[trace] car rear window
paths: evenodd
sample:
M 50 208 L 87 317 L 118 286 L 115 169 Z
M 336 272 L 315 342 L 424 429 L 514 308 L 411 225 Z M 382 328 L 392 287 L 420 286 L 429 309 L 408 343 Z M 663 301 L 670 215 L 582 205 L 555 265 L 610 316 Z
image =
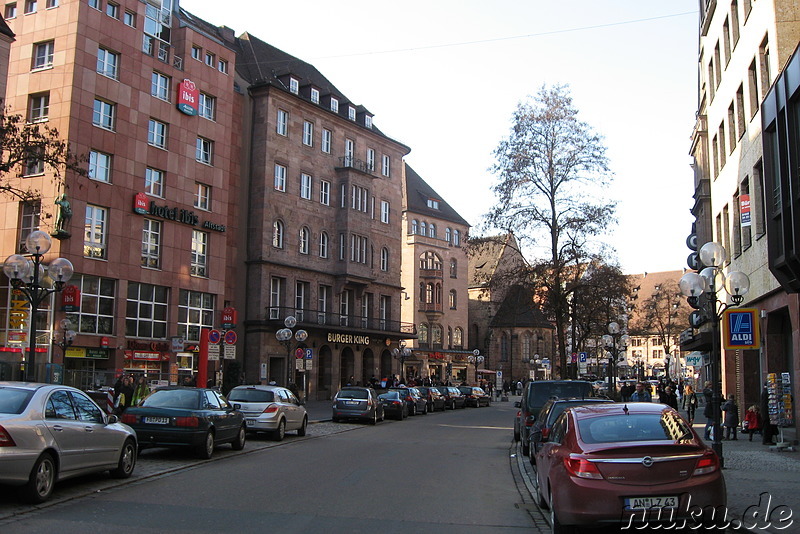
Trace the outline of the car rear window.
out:
M 693 438 L 691 431 L 683 420 L 668 412 L 660 414 L 633 414 L 607 415 L 578 420 L 578 428 L 582 441 L 591 444 L 598 443 L 633 442 L 640 441 L 662 441 L 679 442 Z
M 391 400 L 400 400 L 400 396 L 398 392 L 388 392 L 380 395 L 379 394 L 379 398 Z
M 337 398 L 364 399 L 368 399 L 368 392 L 364 390 L 343 390 L 338 393 Z
M 553 406 L 548 417 L 547 425 L 552 425 L 558 417 L 562 413 L 569 407 L 580 406 L 590 404 L 594 404 L 580 401 L 575 401 L 573 402 L 556 402 Z
M 33 395 L 33 391 L 24 389 L 4 387 L 0 389 L 0 413 L 5 414 L 18 414 L 22 413 Z
M 230 401 L 246 402 L 257 403 L 266 403 L 275 401 L 275 396 L 273 391 L 262 390 L 258 389 L 235 389 L 230 392 L 228 399 Z
M 158 390 L 154 392 L 144 400 L 141 406 L 150 407 L 170 408 L 191 409 L 197 409 L 199 404 L 200 395 L 198 390 L 184 389 L 175 389 L 173 390 Z
M 593 396 L 593 389 L 590 382 L 554 383 L 542 382 L 540 383 L 532 383 L 529 389 L 528 400 L 528 406 L 536 408 L 540 408 L 550 399 L 554 397 L 559 398 L 580 398 Z

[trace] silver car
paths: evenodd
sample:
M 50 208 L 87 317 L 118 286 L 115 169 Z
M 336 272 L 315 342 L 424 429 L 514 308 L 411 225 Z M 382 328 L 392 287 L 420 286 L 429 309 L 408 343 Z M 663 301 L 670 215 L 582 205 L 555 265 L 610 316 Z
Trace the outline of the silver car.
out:
M 105 414 L 89 396 L 77 389 L 68 386 L 19 382 L 0 382 L 0 484 L 22 486 L 21 495 L 24 500 L 35 504 L 49 499 L 56 481 L 93 472 L 109 470 L 114 478 L 130 478 L 135 466 L 137 455 L 137 436 L 129 426 L 118 422 L 117 416 Z
M 289 389 L 279 386 L 257 385 L 244 385 L 233 388 L 229 393 L 226 399 L 244 414 L 248 432 L 270 432 L 275 440 L 280 441 L 284 438 L 286 431 L 297 431 L 297 436 L 306 436 L 308 420 L 306 409 L 293 393 Z

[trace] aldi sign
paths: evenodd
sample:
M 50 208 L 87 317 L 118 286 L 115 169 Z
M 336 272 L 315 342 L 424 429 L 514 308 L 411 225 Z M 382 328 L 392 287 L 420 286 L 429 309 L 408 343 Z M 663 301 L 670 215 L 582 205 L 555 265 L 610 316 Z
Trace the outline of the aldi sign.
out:
M 759 309 L 727 309 L 723 315 L 723 338 L 724 348 L 728 350 L 743 349 L 758 349 L 760 346 L 760 341 L 758 315 Z

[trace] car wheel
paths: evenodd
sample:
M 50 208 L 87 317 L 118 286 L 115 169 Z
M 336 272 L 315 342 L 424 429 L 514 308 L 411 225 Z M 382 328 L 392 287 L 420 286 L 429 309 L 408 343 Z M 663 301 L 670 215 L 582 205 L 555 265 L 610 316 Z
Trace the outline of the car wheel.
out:
M 541 486 L 537 479 L 535 499 L 536 503 L 541 510 L 547 510 L 548 508 L 547 502 L 545 500 L 543 494 L 541 490 Z
M 22 489 L 22 496 L 25 501 L 32 504 L 45 502 L 52 493 L 57 474 L 55 463 L 53 458 L 50 453 L 45 452 L 38 458 L 31 471 L 28 482 Z
M 513 436 L 514 441 L 516 442 L 520 441 L 521 438 L 519 429 L 515 423 L 514 427 Z
M 427 415 L 428 411 L 428 409 L 427 404 L 426 404 L 423 409 L 422 415 Z
M 378 420 L 377 413 L 377 411 L 373 411 L 373 413 L 371 419 L 369 420 L 369 424 L 372 425 L 376 425 Z
M 307 417 L 304 417 L 303 421 L 300 428 L 298 428 L 297 432 L 297 436 L 305 436 L 307 433 L 307 429 L 308 421 Z
M 417 410 L 416 405 L 415 403 L 412 407 L 411 413 L 410 414 L 411 416 L 415 416 L 417 414 Z
M 558 519 L 557 515 L 555 511 L 555 504 L 554 506 L 552 491 L 550 491 L 550 520 L 551 524 L 552 534 L 572 534 L 574 531 L 574 529 L 561 524 Z
M 382 411 L 380 419 L 381 422 L 385 421 L 385 411 Z
M 243 424 L 239 430 L 236 437 L 232 443 L 232 449 L 238 451 L 244 449 L 246 441 L 246 428 Z
M 203 459 L 209 459 L 212 457 L 214 449 L 214 435 L 213 431 L 209 430 L 206 435 L 203 444 L 198 447 L 197 452 L 199 457 Z
M 137 447 L 132 439 L 127 439 L 123 445 L 120 455 L 117 468 L 110 471 L 110 473 L 113 478 L 122 479 L 128 478 L 131 476 L 136 464 L 137 456 Z
M 530 454 L 530 445 L 528 440 L 523 440 L 522 443 L 522 452 L 524 456 L 529 456 Z
M 278 441 L 282 441 L 285 436 L 285 428 L 286 426 L 285 419 L 281 419 L 278 424 L 277 428 L 273 434 L 273 440 Z

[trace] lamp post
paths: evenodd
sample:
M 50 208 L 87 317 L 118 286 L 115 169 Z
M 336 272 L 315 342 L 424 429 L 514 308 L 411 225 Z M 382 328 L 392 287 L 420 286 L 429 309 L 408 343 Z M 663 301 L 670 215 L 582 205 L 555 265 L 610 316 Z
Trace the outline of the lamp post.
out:
M 69 319 L 65 318 L 60 321 L 61 331 L 60 338 L 56 335 L 54 335 L 53 344 L 61 348 L 63 357 L 66 358 L 66 351 L 73 343 L 76 336 L 76 332 L 70 328 L 72 325 Z
M 720 458 L 720 465 L 724 467 L 722 440 L 720 424 L 721 412 L 721 367 L 720 322 L 724 313 L 731 305 L 718 299 L 718 293 L 724 288 L 730 296 L 733 306 L 738 306 L 743 302 L 745 294 L 749 291 L 750 283 L 748 275 L 738 271 L 731 272 L 726 275 L 720 269 L 727 255 L 723 246 L 713 242 L 707 242 L 699 251 L 700 262 L 706 266 L 700 273 L 690 272 L 683 275 L 679 282 L 682 294 L 686 296 L 689 305 L 696 310 L 690 314 L 690 325 L 696 329 L 710 320 L 712 328 L 712 348 L 710 365 L 712 388 L 713 441 L 712 448 Z
M 6 259 L 3 265 L 3 269 L 13 288 L 23 295 L 30 305 L 29 323 L 30 328 L 29 353 L 23 360 L 23 366 L 20 378 L 24 381 L 29 377 L 36 381 L 36 330 L 38 309 L 42 302 L 53 293 L 62 291 L 66 284 L 73 275 L 74 269 L 70 261 L 64 258 L 54 258 L 47 267 L 43 263 L 44 255 L 50 250 L 52 243 L 50 236 L 45 232 L 38 230 L 30 233 L 27 237 L 25 243 L 31 257 L 26 259 L 25 255 L 13 254 Z M 47 287 L 41 284 L 49 282 Z
M 412 350 L 406 347 L 406 340 L 400 340 L 398 344 L 400 348 L 394 348 L 392 351 L 393 357 L 400 362 L 400 379 L 402 383 L 405 383 L 405 369 L 404 365 L 405 361 L 409 359 L 412 354 Z
M 285 327 L 276 331 L 276 339 L 283 344 L 287 351 L 287 378 L 286 387 L 292 382 L 291 377 L 292 370 L 291 366 L 292 360 L 291 356 L 292 350 L 292 337 L 297 341 L 296 350 L 308 337 L 308 333 L 303 329 L 298 329 L 296 332 L 292 330 L 297 324 L 296 318 L 290 315 L 285 318 L 284 323 Z M 304 373 L 304 394 L 307 395 L 306 386 L 307 386 Z
M 608 324 L 608 334 L 601 337 L 607 348 L 608 366 L 609 390 L 616 397 L 616 373 L 619 360 L 619 354 L 625 351 L 629 342 L 629 336 L 623 332 L 621 327 L 617 322 L 613 321 Z
M 468 356 L 468 362 L 475 366 L 475 381 L 477 384 L 477 372 L 479 365 L 484 362 L 484 356 L 480 355 L 479 349 L 474 349 L 472 355 Z
M 542 362 L 538 354 L 534 354 L 534 356 L 532 357 L 525 355 L 522 359 L 523 363 L 529 365 L 530 371 L 533 371 L 532 375 L 529 371 L 529 380 L 535 380 L 536 374 L 536 370 L 538 369 Z

